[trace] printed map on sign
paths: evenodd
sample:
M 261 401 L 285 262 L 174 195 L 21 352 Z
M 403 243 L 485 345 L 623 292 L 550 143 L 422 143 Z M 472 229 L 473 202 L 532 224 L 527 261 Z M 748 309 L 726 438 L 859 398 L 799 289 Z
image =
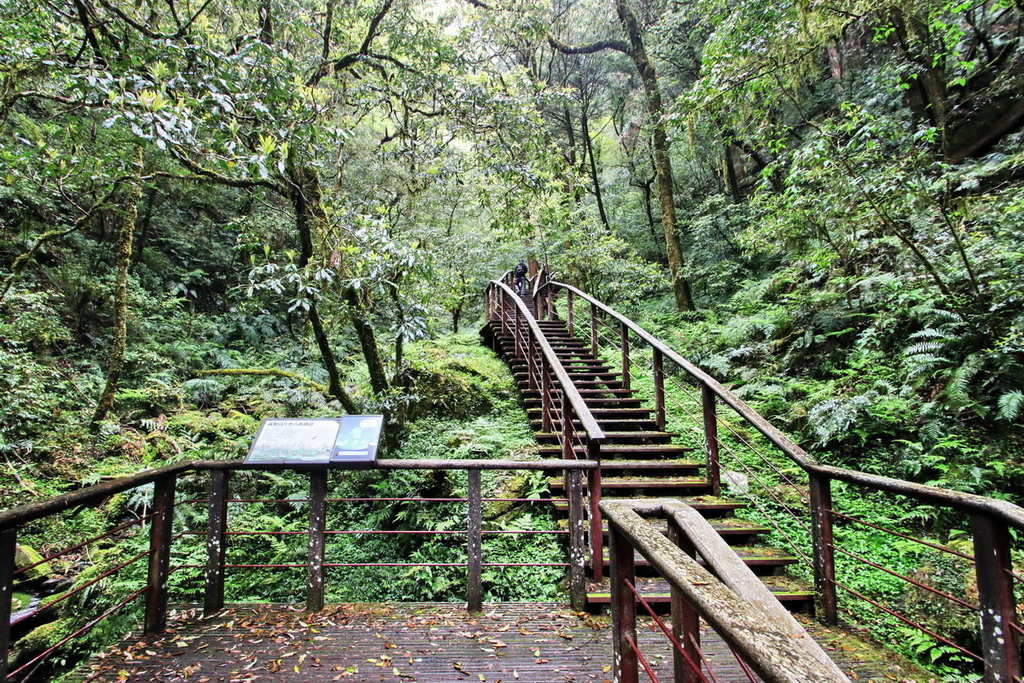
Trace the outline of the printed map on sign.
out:
M 382 415 L 349 415 L 339 418 L 282 419 L 266 418 L 251 446 L 245 462 L 249 464 L 284 465 L 298 466 L 309 465 L 369 465 L 375 460 L 383 421 Z

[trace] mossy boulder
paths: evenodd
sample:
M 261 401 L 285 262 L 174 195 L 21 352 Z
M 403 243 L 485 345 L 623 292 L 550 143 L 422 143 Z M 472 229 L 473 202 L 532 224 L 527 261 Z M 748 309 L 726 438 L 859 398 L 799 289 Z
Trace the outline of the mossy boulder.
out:
M 49 562 L 43 562 L 43 556 L 30 546 L 19 544 L 16 547 L 15 558 L 15 565 L 16 569 L 21 569 L 27 567 L 31 567 L 19 575 L 21 580 L 17 583 L 30 583 L 44 580 L 49 577 L 51 570 Z
M 10 661 L 16 663 L 53 647 L 71 632 L 72 625 L 69 619 L 61 619 L 43 624 L 33 629 L 17 641 Z

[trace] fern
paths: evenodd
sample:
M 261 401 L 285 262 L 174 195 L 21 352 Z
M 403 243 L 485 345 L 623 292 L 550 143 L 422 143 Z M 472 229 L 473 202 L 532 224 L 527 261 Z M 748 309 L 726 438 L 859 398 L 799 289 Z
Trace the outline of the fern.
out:
M 971 404 L 971 398 L 969 394 L 969 384 L 981 369 L 985 357 L 981 354 L 973 354 L 966 358 L 962 364 L 954 370 L 943 392 L 948 401 L 948 406 L 961 409 Z
M 1011 421 L 1015 420 L 1021 413 L 1024 408 L 1024 392 L 1018 390 L 1014 390 L 1003 394 L 999 397 L 997 406 L 998 406 L 997 418 L 1002 420 Z

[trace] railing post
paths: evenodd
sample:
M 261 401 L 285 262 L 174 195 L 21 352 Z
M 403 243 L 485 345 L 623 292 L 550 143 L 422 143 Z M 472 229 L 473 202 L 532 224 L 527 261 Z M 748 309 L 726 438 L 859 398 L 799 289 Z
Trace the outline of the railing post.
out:
M 506 309 L 508 308 L 507 301 L 508 295 L 505 294 L 505 290 L 503 290 L 497 294 L 500 296 L 502 301 L 500 306 L 502 322 L 502 334 L 508 336 L 512 336 L 512 330 L 509 324 L 509 317 Z
M 658 431 L 665 431 L 666 427 L 666 414 L 664 384 L 665 383 L 664 360 L 662 352 L 655 347 L 652 351 L 652 362 L 653 378 L 655 390 L 655 418 Z
M 566 488 L 568 495 L 569 533 L 569 590 L 571 607 L 577 611 L 585 610 L 586 596 L 586 589 L 584 572 L 585 566 L 583 493 L 582 470 L 569 468 L 566 472 Z
M 981 612 L 981 636 L 985 667 L 983 680 L 988 683 L 1020 681 L 1021 669 L 1019 639 L 1014 625 L 1016 621 L 1016 607 L 1014 595 L 1009 531 L 1005 524 L 983 513 L 973 513 L 971 521 L 974 544 L 975 566 Z
M 609 525 L 609 548 L 611 571 L 611 598 L 613 653 L 613 680 L 617 683 L 638 683 L 639 667 L 638 658 L 630 643 L 636 643 L 636 610 L 634 594 L 625 583 L 635 583 L 634 549 L 628 541 L 613 525 Z
M 310 612 L 320 612 L 324 606 L 324 571 L 327 485 L 329 473 L 325 470 L 310 471 L 310 487 L 309 528 L 306 593 L 306 609 Z
M 706 467 L 706 474 L 714 496 L 720 495 L 721 484 L 719 453 L 718 428 L 716 415 L 715 394 L 706 383 L 702 383 L 701 387 L 703 422 L 705 441 Z
M 588 483 L 590 503 L 589 507 L 592 573 L 592 577 L 595 582 L 600 582 L 603 578 L 603 541 L 602 518 L 600 507 L 602 487 L 602 479 L 600 466 L 589 471 Z M 587 444 L 587 456 L 589 460 L 600 462 L 600 442 L 588 439 Z
M 622 376 L 623 388 L 630 391 L 630 362 L 629 349 L 628 328 L 625 323 L 620 323 L 621 359 L 622 357 Z
M 813 562 L 815 588 L 815 606 L 819 621 L 829 626 L 838 625 L 837 595 L 835 577 L 834 541 L 832 523 L 832 503 L 830 478 L 809 471 L 809 486 L 812 527 Z
M 571 402 L 567 395 L 563 393 L 561 404 L 561 414 L 563 426 L 562 433 L 563 438 L 562 447 L 562 455 L 563 459 L 575 459 L 574 445 L 573 441 L 575 437 L 575 426 L 573 423 L 573 415 Z
M 229 475 L 229 470 L 213 470 L 211 474 L 209 508 L 208 509 L 207 558 L 205 570 L 204 615 L 208 617 L 222 609 L 224 605 L 224 590 L 227 513 L 227 498 Z
M 538 388 L 537 375 L 537 356 L 541 355 L 538 350 L 536 340 L 531 330 L 528 339 L 527 368 L 528 376 L 528 386 L 531 391 L 536 391 Z
M 570 289 L 567 293 L 566 317 L 567 315 L 567 329 L 570 336 L 574 335 L 574 320 L 573 293 Z
M 554 409 L 553 404 L 551 370 L 547 357 L 541 357 L 541 386 L 540 390 L 541 394 L 542 414 L 542 432 L 546 434 L 550 434 L 554 432 L 552 414 Z
M 13 591 L 17 535 L 17 529 L 11 528 L 0 531 L 0 681 L 7 681 L 9 663 L 8 659 L 10 644 L 10 620 L 12 613 Z
M 590 331 L 591 353 L 596 358 L 598 354 L 597 318 L 597 306 L 591 303 L 590 310 Z
M 150 528 L 150 546 L 148 572 L 148 588 L 146 602 L 144 633 L 149 634 L 159 633 L 164 630 L 166 622 L 167 594 L 167 585 L 170 563 L 170 549 L 173 519 L 176 476 L 171 475 L 157 480 L 154 484 L 153 515 Z
M 514 358 L 520 358 L 524 357 L 524 353 L 521 336 L 522 322 L 522 317 L 521 312 L 518 306 L 515 306 L 513 310 L 514 314 L 514 330 L 513 334 L 514 338 Z
M 701 683 L 702 680 L 706 680 L 695 666 L 700 659 L 700 615 L 682 595 L 680 591 L 673 585 L 670 592 L 672 635 L 682 646 L 682 652 L 674 648 L 673 668 L 674 672 L 674 683 Z M 692 545 L 681 531 L 674 520 L 670 520 L 668 525 L 670 541 L 685 552 L 691 557 L 695 557 L 696 553 Z
M 467 557 L 467 610 L 472 613 L 481 612 L 483 607 L 482 588 L 482 502 L 481 469 L 468 469 L 467 511 L 468 522 L 467 531 L 468 542 Z

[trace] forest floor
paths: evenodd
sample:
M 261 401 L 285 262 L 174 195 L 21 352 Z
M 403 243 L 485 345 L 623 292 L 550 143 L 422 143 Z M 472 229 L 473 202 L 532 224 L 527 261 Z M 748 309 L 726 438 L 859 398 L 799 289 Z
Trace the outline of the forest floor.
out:
M 571 612 L 554 603 L 490 603 L 482 614 L 470 615 L 457 603 L 398 603 L 333 606 L 313 615 L 291 606 L 265 605 L 228 608 L 208 619 L 200 619 L 198 610 L 180 610 L 171 618 L 166 633 L 156 636 L 131 635 L 118 646 L 92 658 L 71 680 L 79 682 L 243 683 L 272 680 L 277 682 L 468 681 L 483 683 L 548 683 L 554 681 L 611 681 L 612 648 L 609 618 Z M 815 637 L 828 649 L 854 681 L 929 681 L 886 653 L 847 632 L 810 627 Z M 721 640 L 705 626 L 702 641 L 706 656 L 719 682 L 749 681 Z M 640 647 L 658 680 L 671 680 L 672 658 L 666 640 L 644 620 L 640 635 Z

